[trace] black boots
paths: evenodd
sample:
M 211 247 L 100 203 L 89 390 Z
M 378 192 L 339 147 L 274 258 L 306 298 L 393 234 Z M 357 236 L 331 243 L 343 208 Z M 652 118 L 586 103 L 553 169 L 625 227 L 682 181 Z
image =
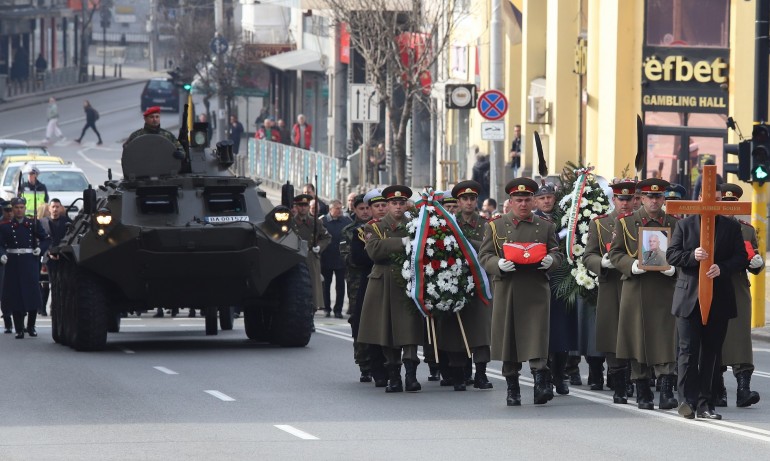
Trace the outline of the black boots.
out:
M 590 386 L 590 390 L 603 390 L 604 386 L 604 357 L 591 357 L 586 357 L 589 367 L 588 385 Z
M 421 390 L 421 386 L 416 377 L 416 371 L 418 363 L 414 361 L 410 360 L 404 360 L 405 376 L 405 385 L 404 390 L 407 392 L 417 392 Z
M 507 406 L 521 406 L 521 400 L 520 387 L 519 383 L 518 376 L 506 376 L 507 390 L 506 402 Z
M 387 373 L 384 367 L 381 362 L 372 361 L 371 366 L 371 374 L 374 381 L 375 387 L 380 388 L 387 387 L 388 381 Z M 400 369 L 399 374 L 400 376 Z
M 640 379 L 636 381 L 637 403 L 639 409 L 652 410 L 654 409 L 654 397 L 653 393 L 650 388 L 650 379 Z
M 664 410 L 673 409 L 678 407 L 678 400 L 674 396 L 673 391 L 674 387 L 675 375 L 663 375 L 658 377 L 658 381 L 660 382 L 659 409 Z
M 483 363 L 476 363 L 476 370 L 473 382 L 473 387 L 479 389 L 485 390 L 494 388 L 492 384 L 488 379 L 486 375 L 486 365 L 488 364 L 481 362 Z
M 361 370 L 361 374 L 359 380 L 362 383 L 367 383 L 372 382 L 372 375 L 370 371 L 368 370 Z
M 626 386 L 626 393 L 627 397 L 634 397 L 634 384 L 631 378 L 631 369 L 630 364 L 627 364 L 624 369 L 625 380 Z
M 24 313 L 19 314 L 15 313 L 13 315 L 13 321 L 15 328 L 16 332 L 15 339 L 23 339 L 25 331 L 24 328 Z
M 460 367 L 453 367 L 452 370 L 453 375 L 454 391 L 466 391 L 465 376 L 465 365 Z
M 388 365 L 388 369 L 389 381 L 387 387 L 385 388 L 385 392 L 388 393 L 403 392 L 403 384 L 401 378 L 401 365 Z
M 8 315 L 3 314 L 3 319 L 5 331 L 4 329 L 4 334 L 8 334 L 12 333 L 13 325 L 12 320 L 10 314 Z
M 428 381 L 430 382 L 439 381 L 440 379 L 440 373 L 438 365 L 435 363 L 429 363 L 429 374 Z
M 463 376 L 466 386 L 474 385 L 473 372 L 473 362 L 471 357 L 466 360 L 466 364 L 464 368 L 464 374 Z
M 558 353 L 554 353 L 550 354 L 550 367 L 551 383 L 555 386 L 557 394 L 562 395 L 569 394 L 569 386 L 564 378 L 564 370 L 568 356 L 566 352 L 562 352 Z
M 551 384 L 548 379 L 550 374 L 549 370 L 544 369 L 542 370 L 534 370 L 534 379 L 535 383 L 534 388 L 534 404 L 544 404 L 553 399 L 553 391 L 551 387 Z
M 713 407 L 727 407 L 727 395 L 723 375 L 724 371 L 720 369 L 715 372 L 716 374 L 712 391 L 713 399 Z
M 609 382 L 610 378 L 613 385 L 614 394 L 613 395 L 613 403 L 618 404 L 626 404 L 627 402 L 626 378 L 625 374 L 625 370 L 621 369 L 615 370 L 614 369 L 609 371 L 608 380 Z
M 746 407 L 759 402 L 760 398 L 758 393 L 750 390 L 750 383 L 752 371 L 746 370 L 741 372 L 736 376 L 738 385 L 736 400 L 737 407 Z
M 37 312 L 29 312 L 28 314 L 27 325 L 27 333 L 28 331 L 30 337 L 38 337 L 35 327 Z

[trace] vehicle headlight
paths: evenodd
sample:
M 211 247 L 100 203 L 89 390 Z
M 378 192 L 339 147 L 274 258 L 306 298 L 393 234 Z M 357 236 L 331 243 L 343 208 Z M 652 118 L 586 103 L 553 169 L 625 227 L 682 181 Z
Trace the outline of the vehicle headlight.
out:
M 279 211 L 274 214 L 274 215 L 276 222 L 286 222 L 289 220 L 290 216 L 290 212 L 288 211 Z
M 112 222 L 112 218 L 111 211 L 107 208 L 102 208 L 97 211 L 97 213 L 95 217 L 96 221 L 99 226 L 109 226 Z

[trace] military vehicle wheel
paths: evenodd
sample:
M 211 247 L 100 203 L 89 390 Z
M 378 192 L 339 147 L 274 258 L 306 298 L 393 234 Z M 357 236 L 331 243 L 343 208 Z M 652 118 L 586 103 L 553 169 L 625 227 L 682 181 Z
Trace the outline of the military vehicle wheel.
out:
M 244 320 L 244 325 L 247 337 L 252 340 L 257 341 L 268 341 L 269 337 L 268 333 L 267 322 L 261 308 L 255 306 L 247 308 L 242 308 Z
M 268 289 L 277 298 L 277 303 L 272 305 L 272 321 L 270 325 L 270 342 L 286 347 L 304 347 L 309 343 L 312 327 L 312 299 L 310 279 L 308 268 L 305 263 L 300 263 L 274 280 Z
M 60 269 L 69 283 L 65 300 L 67 307 L 62 317 L 64 331 L 69 341 L 69 345 L 78 351 L 92 351 L 105 349 L 107 335 L 108 314 L 107 299 L 107 290 L 103 282 L 94 274 L 88 271 L 77 268 L 73 262 L 68 261 L 60 264 Z
M 120 329 L 121 319 L 121 312 L 115 313 L 109 313 L 107 321 L 107 333 L 119 333 Z
M 224 330 L 232 330 L 234 322 L 234 313 L 235 309 L 232 305 L 228 307 L 222 307 L 218 308 L 220 329 Z
M 205 313 L 205 329 L 206 335 L 218 335 L 218 330 L 217 318 L 218 308 L 209 307 L 204 309 Z

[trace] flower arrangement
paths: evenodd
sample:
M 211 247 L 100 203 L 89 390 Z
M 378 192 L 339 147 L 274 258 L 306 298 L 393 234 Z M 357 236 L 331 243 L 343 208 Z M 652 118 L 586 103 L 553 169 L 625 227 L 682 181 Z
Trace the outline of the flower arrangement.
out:
M 558 222 L 566 231 L 566 235 L 560 243 L 567 257 L 562 265 L 555 274 L 557 282 L 556 295 L 570 306 L 574 306 L 579 296 L 594 304 L 598 293 L 598 277 L 586 268 L 583 262 L 590 225 L 595 218 L 609 212 L 609 200 L 592 172 L 594 168 L 568 163 L 562 174 L 562 183 L 566 192 L 558 203 Z
M 412 299 L 422 315 L 427 317 L 440 313 L 458 313 L 475 293 L 487 303 L 491 298 L 490 285 L 485 272 L 480 266 L 476 252 L 464 236 L 455 219 L 440 203 L 444 193 L 427 189 L 416 203 L 416 211 L 408 212 L 406 228 L 411 240 L 405 247 L 405 256 L 401 264 L 401 276 L 406 282 L 405 288 L 408 296 Z

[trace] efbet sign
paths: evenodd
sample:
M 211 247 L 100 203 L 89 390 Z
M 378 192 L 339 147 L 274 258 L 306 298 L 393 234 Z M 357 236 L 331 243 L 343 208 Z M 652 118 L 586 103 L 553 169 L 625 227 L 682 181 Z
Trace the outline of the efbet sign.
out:
M 716 49 L 673 47 L 645 47 L 642 68 L 642 108 L 646 111 L 698 112 L 727 114 L 729 74 L 729 49 Z

